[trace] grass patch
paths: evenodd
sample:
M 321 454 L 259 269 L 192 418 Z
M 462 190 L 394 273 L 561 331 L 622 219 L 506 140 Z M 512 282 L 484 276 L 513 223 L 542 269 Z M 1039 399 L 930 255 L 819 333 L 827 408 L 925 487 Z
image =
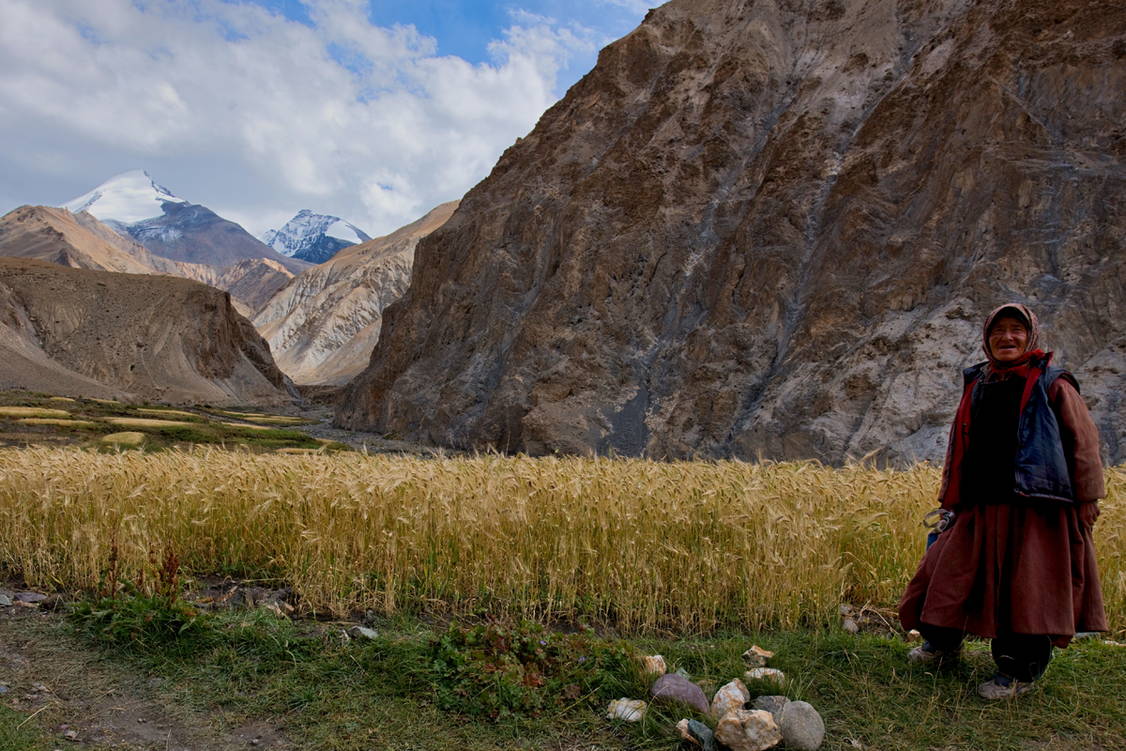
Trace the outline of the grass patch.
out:
M 44 408 L 29 406 L 0 406 L 0 418 L 70 418 L 71 414 L 68 410 Z
M 166 415 L 188 418 L 194 421 L 206 421 L 207 418 L 196 413 L 168 408 L 137 408 L 136 411 L 141 414 L 155 415 L 159 416 Z
M 131 431 L 127 431 L 104 435 L 100 439 L 102 443 L 119 445 L 124 446 L 141 446 L 145 441 L 145 434 L 141 432 Z
M 0 704 L 0 749 L 7 751 L 38 751 L 47 747 L 45 738 L 33 722 L 29 722 L 26 715 L 16 712 Z
M 257 412 L 245 412 L 226 410 L 216 410 L 217 414 L 233 417 L 250 422 L 269 425 L 295 425 L 308 424 L 312 422 L 303 418 L 284 415 L 275 415 Z
M 744 673 L 741 652 L 754 642 L 776 652 L 770 663 L 787 673 L 785 686 L 747 684 L 754 695 L 781 694 L 811 702 L 826 720 L 826 751 L 865 748 L 898 751 L 951 748 L 985 751 L 1118 748 L 1126 730 L 1126 649 L 1087 639 L 1059 652 L 1035 691 L 1015 702 L 985 703 L 973 689 L 993 672 L 987 643 L 969 642 L 966 661 L 950 671 L 936 672 L 905 664 L 907 645 L 899 639 L 826 630 L 798 630 L 692 638 L 626 640 L 585 630 L 562 634 L 531 623 L 478 622 L 437 628 L 405 617 L 378 621 L 378 638 L 350 640 L 336 627 L 280 619 L 266 611 L 230 611 L 197 617 L 150 598 L 117 605 L 118 628 L 105 629 L 104 607 L 75 608 L 75 628 L 87 639 L 111 650 L 107 654 L 167 678 L 182 701 L 202 710 L 219 713 L 228 723 L 283 717 L 296 746 L 314 751 L 355 751 L 374 747 L 426 749 L 510 749 L 525 748 L 676 749 L 675 722 L 686 716 L 713 722 L 684 709 L 651 706 L 643 723 L 626 724 L 603 719 L 607 702 L 618 697 L 645 698 L 650 679 L 638 674 L 638 656 L 661 652 L 673 669 L 682 668 L 709 691 Z
M 192 423 L 181 421 L 174 421 L 151 418 L 123 417 L 106 417 L 105 420 L 111 424 L 126 427 L 133 427 L 158 429 L 178 427 L 193 427 Z
M 222 423 L 210 415 L 170 407 L 130 405 L 111 400 L 83 399 L 9 390 L 0 392 L 0 421 L 9 420 L 28 428 L 28 432 L 8 435 L 9 441 L 17 439 L 24 443 L 49 442 L 62 440 L 84 444 L 87 448 L 102 449 L 107 445 L 100 440 L 104 435 L 128 429 L 146 432 L 145 452 L 156 452 L 187 444 L 239 446 L 259 451 L 272 451 L 280 447 L 313 448 L 321 444 L 300 431 L 278 431 L 279 427 L 309 423 L 301 418 L 261 413 L 217 410 L 217 414 L 255 421 L 248 423 Z M 349 449 L 335 443 L 329 450 Z M 67 404 L 68 410 L 54 408 L 62 402 Z
M 231 422 L 221 422 L 222 425 L 244 431 L 267 431 L 272 429 L 268 426 L 247 424 Z
M 118 598 L 116 605 L 101 601 L 77 604 L 71 617 L 75 631 L 110 657 L 167 679 L 181 703 L 222 717 L 223 724 L 234 725 L 261 718 L 276 722 L 282 717 L 297 748 L 338 751 L 394 747 L 425 751 L 454 748 L 475 750 L 564 747 L 565 742 L 589 738 L 598 749 L 671 748 L 664 736 L 655 743 L 637 730 L 602 722 L 603 705 L 623 692 L 642 692 L 632 646 L 586 632 L 568 635 L 554 634 L 532 624 L 455 626 L 437 632 L 415 622 L 401 622 L 372 640 L 349 640 L 340 629 L 281 619 L 264 611 L 234 611 L 190 616 L 187 622 L 181 606 L 150 597 Z M 180 634 L 184 622 L 193 625 Z

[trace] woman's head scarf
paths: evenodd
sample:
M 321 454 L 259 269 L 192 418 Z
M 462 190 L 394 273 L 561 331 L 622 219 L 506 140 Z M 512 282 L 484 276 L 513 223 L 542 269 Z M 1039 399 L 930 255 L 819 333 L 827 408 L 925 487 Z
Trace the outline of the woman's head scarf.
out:
M 982 329 L 983 350 L 992 368 L 996 370 L 1006 370 L 1027 363 L 1031 356 L 1037 353 L 1044 354 L 1037 349 L 1040 329 L 1037 317 L 1030 309 L 1020 303 L 1007 303 L 996 308 L 987 316 Z M 993 325 L 1003 316 L 1007 316 L 1015 318 L 1023 323 L 1028 331 L 1028 338 L 1025 351 L 1019 359 L 1013 362 L 1003 363 L 996 361 L 989 345 L 989 332 Z

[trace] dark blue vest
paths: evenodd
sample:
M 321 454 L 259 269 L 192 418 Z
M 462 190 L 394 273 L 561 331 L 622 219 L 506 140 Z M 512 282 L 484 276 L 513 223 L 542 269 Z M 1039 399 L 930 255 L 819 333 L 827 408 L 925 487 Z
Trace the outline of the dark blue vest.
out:
M 1018 447 L 1014 463 L 1014 492 L 1019 496 L 1074 502 L 1074 495 L 1070 472 L 1061 436 L 1059 421 L 1049 401 L 1048 389 L 1057 378 L 1066 377 L 1078 391 L 1079 384 L 1071 373 L 1059 368 L 1047 367 L 1035 383 L 1027 403 L 1021 413 L 1018 425 Z M 987 363 L 981 363 L 966 369 L 963 373 L 966 387 L 978 380 Z

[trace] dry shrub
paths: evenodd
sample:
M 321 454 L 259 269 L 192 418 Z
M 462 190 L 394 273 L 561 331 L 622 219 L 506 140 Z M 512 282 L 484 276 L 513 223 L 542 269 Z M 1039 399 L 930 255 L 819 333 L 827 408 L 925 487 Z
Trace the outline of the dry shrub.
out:
M 307 608 L 339 615 L 368 608 L 389 614 L 401 609 L 463 613 L 486 609 L 495 615 L 544 619 L 590 619 L 632 631 L 783 627 L 830 622 L 842 601 L 893 607 L 923 550 L 922 514 L 934 505 L 939 470 L 927 464 L 896 472 L 856 466 L 834 469 L 814 463 L 658 462 L 624 459 L 474 457 L 446 459 L 349 455 L 268 455 L 205 449 L 147 454 L 100 454 L 72 449 L 36 448 L 0 452 L 0 568 L 35 585 L 92 589 L 107 570 L 112 540 L 123 577 L 136 576 L 154 548 L 175 550 L 186 573 L 283 578 L 300 594 Z M 1108 614 L 1116 630 L 1126 627 L 1125 467 L 1108 470 L 1109 497 L 1096 532 Z

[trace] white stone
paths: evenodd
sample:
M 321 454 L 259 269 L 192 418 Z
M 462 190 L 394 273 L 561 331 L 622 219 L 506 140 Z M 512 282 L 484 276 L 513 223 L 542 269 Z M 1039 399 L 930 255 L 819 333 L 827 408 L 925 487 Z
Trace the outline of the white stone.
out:
M 716 718 L 721 718 L 729 712 L 733 710 L 741 709 L 750 700 L 750 694 L 743 681 L 736 679 L 718 689 L 712 700 L 710 710 L 711 715 Z
M 667 672 L 666 662 L 662 655 L 655 655 L 651 656 L 644 656 L 642 659 L 643 667 L 643 671 L 648 674 L 663 675 Z
M 770 713 L 765 711 L 737 709 L 729 712 L 721 718 L 715 729 L 715 738 L 733 751 L 763 751 L 776 745 L 782 741 L 782 734 Z
M 781 686 L 785 680 L 785 676 L 782 671 L 774 668 L 762 667 L 750 669 L 744 673 L 744 679 L 750 681 L 769 681 Z
M 620 719 L 629 722 L 635 722 L 639 721 L 643 718 L 647 708 L 647 703 L 642 700 L 633 700 L 626 698 L 621 698 L 610 702 L 606 716 L 609 719 Z

